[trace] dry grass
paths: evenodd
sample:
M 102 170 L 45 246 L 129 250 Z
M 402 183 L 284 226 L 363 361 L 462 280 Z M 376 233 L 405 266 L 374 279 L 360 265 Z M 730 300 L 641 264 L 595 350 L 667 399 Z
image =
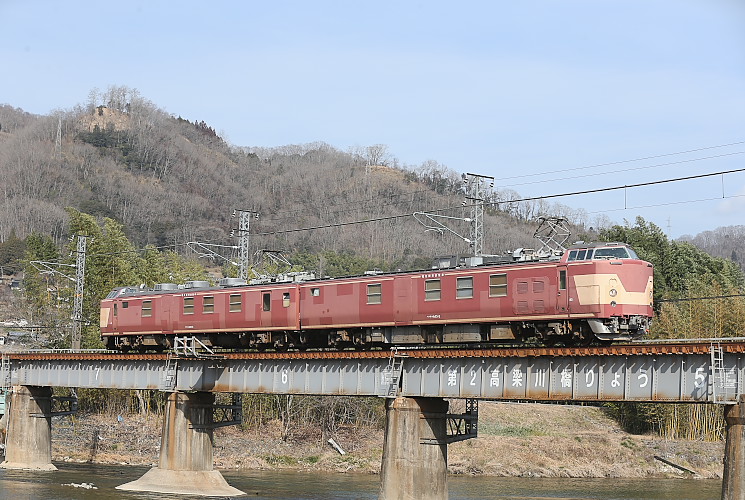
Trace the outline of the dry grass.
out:
M 480 474 L 501 476 L 638 478 L 643 477 L 674 477 L 687 475 L 654 459 L 655 454 L 699 472 L 699 477 L 721 478 L 723 444 L 691 441 L 673 441 L 651 436 L 638 436 L 625 433 L 600 408 L 592 407 L 481 402 L 479 409 L 479 438 L 449 445 L 449 471 L 454 474 Z M 299 470 L 379 473 L 384 433 L 380 430 L 344 428 L 333 437 L 348 454 L 341 456 L 326 443 L 327 437 L 315 428 L 298 429 L 289 441 L 282 441 L 280 423 L 272 422 L 258 430 L 244 431 L 237 427 L 222 428 L 215 431 L 214 461 L 217 468 L 271 469 L 282 468 Z M 158 416 L 127 415 L 120 424 L 115 416 L 96 415 L 53 422 L 53 458 L 59 460 L 148 465 L 158 463 L 161 421 Z

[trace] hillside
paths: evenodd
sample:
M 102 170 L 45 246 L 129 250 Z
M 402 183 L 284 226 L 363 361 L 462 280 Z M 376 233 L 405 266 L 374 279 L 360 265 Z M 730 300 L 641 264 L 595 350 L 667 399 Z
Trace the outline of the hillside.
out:
M 710 231 L 705 231 L 694 236 L 687 235 L 680 238 L 679 240 L 688 242 L 703 250 L 713 256 L 732 260 L 745 270 L 745 225 L 721 227 Z
M 410 216 L 390 217 L 447 208 L 440 213 L 456 217 L 469 215 L 462 207 L 463 191 L 461 176 L 432 160 L 417 166 L 399 165 L 382 144 L 345 152 L 323 143 L 267 148 L 240 148 L 225 143 L 208 124 L 169 115 L 131 89 L 113 86 L 105 94 L 93 94 L 89 103 L 48 116 L 35 116 L 7 105 L 0 106 L 0 160 L 5 174 L 0 211 L 0 243 L 14 235 L 21 239 L 33 232 L 52 235 L 56 243 L 67 239 L 67 205 L 90 215 L 111 217 L 122 224 L 135 245 L 177 246 L 183 252 L 187 241 L 205 241 L 227 245 L 236 243 L 229 235 L 236 223 L 230 219 L 234 209 L 258 211 L 262 216 L 251 224 L 253 250 L 265 248 L 307 252 L 327 251 L 348 252 L 385 261 L 411 261 L 418 256 L 468 252 L 468 245 L 454 236 L 426 230 Z M 581 234 L 583 225 L 589 225 L 585 215 L 558 205 L 534 202 L 508 205 L 488 211 L 484 225 L 486 253 L 499 253 L 519 247 L 532 247 L 536 214 L 568 215 Z M 486 195 L 489 201 L 516 199 L 517 193 L 492 190 Z M 462 221 L 455 229 L 468 237 L 469 225 Z M 338 227 L 301 231 L 296 229 L 330 225 Z M 365 224 L 348 224 L 366 219 L 385 219 Z

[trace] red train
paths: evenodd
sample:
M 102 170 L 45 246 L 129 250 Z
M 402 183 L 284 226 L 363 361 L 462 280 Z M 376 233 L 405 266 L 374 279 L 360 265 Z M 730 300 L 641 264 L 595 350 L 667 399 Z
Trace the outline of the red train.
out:
M 223 279 L 218 287 L 205 282 L 190 282 L 185 285 L 163 284 L 150 291 L 131 287 L 115 289 L 101 303 L 100 325 L 103 341 L 109 349 L 128 350 L 167 349 L 178 336 L 195 336 L 207 346 L 238 348 L 330 348 L 459 343 L 520 342 L 533 337 L 544 343 L 585 344 L 594 340 L 607 341 L 635 339 L 647 333 L 652 315 L 653 265 L 640 259 L 625 243 L 575 245 L 555 260 L 522 260 L 505 263 L 320 280 L 279 282 L 247 285 L 234 279 Z

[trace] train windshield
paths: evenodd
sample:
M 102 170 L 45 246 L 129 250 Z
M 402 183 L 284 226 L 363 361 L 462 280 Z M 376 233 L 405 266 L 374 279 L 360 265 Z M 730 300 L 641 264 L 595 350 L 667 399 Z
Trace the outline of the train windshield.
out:
M 627 247 L 611 247 L 609 248 L 599 248 L 595 249 L 594 255 L 594 259 L 638 259 L 638 257 L 633 250 Z
M 580 261 L 598 259 L 639 259 L 635 252 L 631 248 L 623 246 L 615 246 L 611 247 L 603 247 L 584 249 L 574 249 L 569 252 L 568 261 Z

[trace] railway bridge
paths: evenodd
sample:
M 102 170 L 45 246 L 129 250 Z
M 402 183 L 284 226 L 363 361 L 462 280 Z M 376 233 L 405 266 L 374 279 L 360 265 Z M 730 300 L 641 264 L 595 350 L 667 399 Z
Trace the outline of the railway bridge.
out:
M 228 496 L 242 493 L 228 485 L 212 464 L 212 432 L 215 427 L 238 422 L 241 404 L 215 405 L 214 393 L 375 396 L 386 398 L 386 426 L 379 499 L 447 499 L 447 444 L 478 435 L 478 400 L 565 401 L 621 401 L 720 404 L 725 405 L 726 438 L 722 500 L 745 500 L 745 339 L 726 339 L 711 341 L 644 343 L 581 348 L 555 347 L 412 349 L 379 351 L 236 352 L 226 353 L 199 351 L 193 341 L 184 343 L 177 352 L 162 354 L 123 354 L 106 351 L 46 352 L 23 352 L 2 355 L 0 385 L 13 389 L 7 418 L 6 457 L 0 468 L 55 469 L 51 462 L 51 417 L 61 412 L 53 408 L 52 387 L 87 388 L 150 389 L 170 392 L 163 425 L 159 465 L 138 480 L 119 487 L 131 490 Z M 466 399 L 466 412 L 459 415 L 448 412 L 449 398 Z M 74 405 L 72 398 L 61 398 L 69 405 Z M 70 406 L 60 413 L 75 411 Z

